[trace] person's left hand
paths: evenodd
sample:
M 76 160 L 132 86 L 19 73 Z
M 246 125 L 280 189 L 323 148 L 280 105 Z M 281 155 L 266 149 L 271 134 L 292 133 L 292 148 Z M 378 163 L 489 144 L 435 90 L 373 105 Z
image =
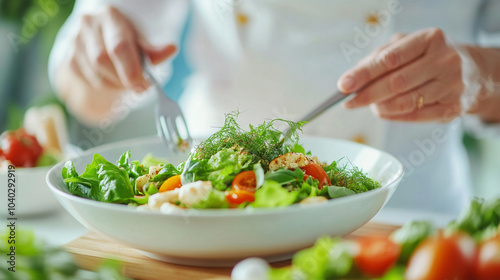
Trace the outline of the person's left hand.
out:
M 431 121 L 448 122 L 462 114 L 461 97 L 464 90 L 464 84 L 462 80 L 462 65 L 460 56 L 455 49 L 447 45 L 443 31 L 436 28 L 422 30 L 405 36 L 399 36 L 396 40 L 377 50 L 342 75 L 338 82 L 339 89 L 345 93 L 359 92 L 352 99 L 345 103 L 345 108 L 355 108 L 375 104 L 375 110 L 381 118 L 398 121 L 426 122 Z

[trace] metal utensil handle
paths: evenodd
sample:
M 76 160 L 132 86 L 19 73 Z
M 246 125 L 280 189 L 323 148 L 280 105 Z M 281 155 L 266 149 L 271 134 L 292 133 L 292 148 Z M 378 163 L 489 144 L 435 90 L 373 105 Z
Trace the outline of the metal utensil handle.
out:
M 302 121 L 308 121 L 308 122 L 314 119 L 320 115 L 328 109 L 334 105 L 340 102 L 349 96 L 339 91 L 338 91 L 333 94 L 333 95 L 323 102 L 317 107 L 312 110 L 306 115 L 299 120 Z

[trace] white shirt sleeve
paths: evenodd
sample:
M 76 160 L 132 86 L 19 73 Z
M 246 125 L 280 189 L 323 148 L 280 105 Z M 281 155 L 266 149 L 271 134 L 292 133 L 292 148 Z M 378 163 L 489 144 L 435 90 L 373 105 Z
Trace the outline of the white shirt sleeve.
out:
M 478 16 L 477 29 L 478 32 L 477 37 L 477 44 L 484 47 L 500 48 L 500 16 L 500 1 L 496 0 L 485 0 Z M 500 124 L 494 123 L 489 124 L 484 122 L 476 115 L 466 115 L 464 118 L 464 125 L 466 130 L 477 138 L 500 138 Z M 494 77 L 490 76 L 488 77 L 481 77 L 479 82 L 487 89 L 498 92 L 500 85 L 497 81 L 499 77 Z M 499 93 L 491 93 L 495 95 Z
M 138 32 L 144 36 L 148 42 L 154 46 L 160 46 L 169 43 L 174 43 L 178 42 L 184 25 L 188 9 L 189 1 L 181 0 L 150 0 L 146 1 L 132 0 L 77 0 L 74 7 L 73 11 L 58 33 L 51 52 L 49 60 L 49 79 L 54 87 L 54 76 L 57 69 L 66 56 L 72 41 L 78 31 L 78 26 L 80 23 L 80 19 L 83 14 L 94 14 L 98 13 L 108 6 L 113 6 L 126 16 L 133 24 Z
M 485 0 L 482 7 L 481 12 L 478 18 L 478 44 L 485 47 L 500 47 L 500 1 L 496 0 Z

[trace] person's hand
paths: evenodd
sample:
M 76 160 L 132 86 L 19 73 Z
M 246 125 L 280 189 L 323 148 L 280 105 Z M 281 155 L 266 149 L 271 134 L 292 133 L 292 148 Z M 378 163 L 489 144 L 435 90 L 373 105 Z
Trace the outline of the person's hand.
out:
M 344 73 L 338 82 L 339 89 L 345 93 L 359 92 L 352 99 L 345 103 L 345 108 L 355 108 L 375 104 L 376 113 L 382 118 L 390 120 L 422 122 L 435 121 L 445 122 L 450 121 L 462 113 L 461 97 L 464 89 L 462 78 L 462 65 L 460 56 L 457 51 L 446 43 L 445 36 L 440 29 L 432 28 L 405 35 L 399 35 L 390 42 L 359 62 L 356 66 Z
M 148 88 L 148 84 L 142 74 L 142 69 L 139 52 L 144 53 L 153 64 L 158 64 L 174 54 L 176 50 L 175 45 L 168 45 L 157 48 L 151 46 L 139 35 L 129 20 L 115 8 L 109 7 L 102 12 L 94 15 L 82 15 L 78 33 L 74 40 L 74 47 L 69 56 L 69 68 L 78 77 L 96 89 L 122 90 L 126 89 L 141 92 Z
M 173 55 L 176 51 L 176 46 L 171 44 L 156 48 L 149 45 L 135 29 L 131 22 L 115 8 L 109 7 L 100 13 L 91 15 L 82 15 L 77 32 L 61 64 L 54 73 L 54 79 L 56 90 L 66 105 L 69 111 L 82 122 L 88 125 L 96 126 L 115 118 L 123 118 L 123 114 L 128 113 L 128 107 L 124 108 L 118 103 L 125 90 L 131 90 L 137 92 L 143 92 L 149 86 L 142 74 L 142 66 L 140 60 L 140 51 L 154 64 L 157 64 Z

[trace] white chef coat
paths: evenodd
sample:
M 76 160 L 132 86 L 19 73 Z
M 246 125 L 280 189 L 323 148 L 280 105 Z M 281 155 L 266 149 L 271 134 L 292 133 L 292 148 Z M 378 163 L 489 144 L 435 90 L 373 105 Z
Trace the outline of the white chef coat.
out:
M 195 70 L 180 101 L 192 133 L 198 136 L 205 136 L 221 126 L 225 113 L 236 110 L 241 112 L 239 120 L 244 126 L 273 118 L 297 119 L 335 91 L 338 77 L 376 47 L 385 43 L 394 32 L 410 32 L 429 27 L 440 27 L 457 42 L 494 45 L 500 43 L 496 34 L 500 29 L 500 22 L 497 16 L 500 11 L 500 1 L 464 0 L 433 1 L 429 0 L 346 0 L 192 0 L 193 21 L 188 47 L 189 59 Z M 306 134 L 361 140 L 390 152 L 402 161 L 406 169 L 405 178 L 387 207 L 418 209 L 456 214 L 465 206 L 470 197 L 470 183 L 468 163 L 462 141 L 462 121 L 458 119 L 449 124 L 419 124 L 382 121 L 374 117 L 368 108 L 347 111 L 338 105 L 304 128 Z M 97 12 L 107 3 L 114 5 L 129 17 L 139 31 L 154 44 L 170 43 L 178 39 L 188 2 L 183 0 L 119 1 L 114 0 L 98 1 L 78 1 L 73 13 L 58 37 L 51 58 L 51 74 L 64 56 L 64 48 L 75 33 L 78 15 Z

